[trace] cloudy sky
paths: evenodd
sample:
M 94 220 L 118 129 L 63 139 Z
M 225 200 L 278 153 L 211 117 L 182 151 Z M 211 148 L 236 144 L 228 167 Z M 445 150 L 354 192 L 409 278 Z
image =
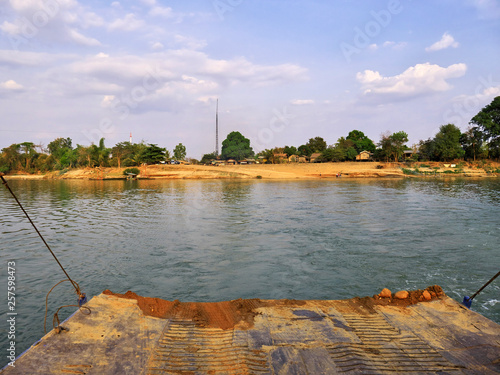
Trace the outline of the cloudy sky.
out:
M 500 3 L 496 0 L 390 0 L 386 1 L 344 0 L 203 0 L 178 1 L 156 0 L 0 0 L 0 149 L 26 140 L 45 145 L 57 137 L 70 137 L 75 144 L 88 145 L 104 137 L 108 147 L 132 137 L 134 142 L 154 143 L 171 150 L 180 142 L 186 146 L 188 156 L 196 158 L 215 150 L 215 107 L 219 98 L 219 142 L 230 132 L 237 130 L 250 139 L 255 151 L 277 146 L 305 144 L 310 137 L 322 136 L 330 145 L 353 129 L 361 130 L 377 143 L 382 133 L 404 130 L 409 134 L 409 145 L 434 136 L 442 124 L 453 123 L 465 130 L 471 117 L 500 93 Z

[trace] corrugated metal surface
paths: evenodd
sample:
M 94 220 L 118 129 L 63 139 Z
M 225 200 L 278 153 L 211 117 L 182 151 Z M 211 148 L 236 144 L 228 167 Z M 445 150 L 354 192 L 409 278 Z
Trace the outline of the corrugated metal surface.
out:
M 104 294 L 90 300 L 91 315 L 76 314 L 64 324 L 70 330 L 58 335 L 51 333 L 16 362 L 16 368 L 6 368 L 1 375 L 26 374 L 143 374 L 148 375 L 181 374 L 442 374 L 500 374 L 500 326 L 469 310 L 447 297 L 405 306 L 391 304 L 377 305 L 368 299 L 355 299 L 342 301 L 279 301 L 243 300 L 203 304 L 173 302 L 135 298 L 127 299 Z M 145 316 L 146 311 L 163 317 Z

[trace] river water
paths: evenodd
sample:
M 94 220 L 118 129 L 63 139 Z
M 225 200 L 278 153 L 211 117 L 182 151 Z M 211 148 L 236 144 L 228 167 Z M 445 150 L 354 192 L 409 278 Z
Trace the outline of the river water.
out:
M 217 301 L 243 298 L 282 299 L 340 299 L 377 294 L 384 286 L 394 291 L 405 289 L 421 289 L 434 284 L 441 285 L 449 296 L 459 301 L 475 292 L 500 269 L 500 179 L 387 179 L 284 181 L 243 180 L 35 181 L 15 180 L 8 182 L 69 274 L 90 297 L 108 289 L 120 293 L 130 290 L 142 295 L 182 301 Z M 4 187 L 0 190 L 1 214 L 0 282 L 2 291 L 0 335 L 1 353 L 7 353 L 7 307 L 8 262 L 15 262 L 16 312 L 15 340 L 17 356 L 42 336 L 46 293 L 65 276 Z M 474 299 L 473 309 L 500 324 L 500 278 Z M 69 283 L 63 283 L 50 294 L 48 328 L 52 328 L 52 315 L 59 306 L 76 303 Z M 59 315 L 63 318 L 76 309 L 69 308 Z M 2 354 L 0 367 L 9 361 Z

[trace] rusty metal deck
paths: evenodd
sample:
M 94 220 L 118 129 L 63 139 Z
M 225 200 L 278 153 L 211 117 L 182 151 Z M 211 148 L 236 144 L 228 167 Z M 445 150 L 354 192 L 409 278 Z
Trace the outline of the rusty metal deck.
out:
M 190 304 L 182 305 L 177 300 L 168 304 L 146 303 L 133 299 L 101 294 L 87 303 L 93 312 L 89 315 L 76 313 L 62 325 L 70 330 L 58 334 L 51 332 L 16 361 L 14 366 L 0 371 L 1 375 L 28 374 L 120 374 L 164 375 L 169 374 L 431 374 L 500 374 L 500 326 L 443 295 L 440 299 L 403 306 L 389 303 L 385 305 L 369 303 L 364 299 L 333 301 L 280 301 L 244 300 L 200 305 Z M 166 316 L 162 318 L 147 315 L 148 310 L 154 315 Z M 245 314 L 240 313 L 245 304 Z

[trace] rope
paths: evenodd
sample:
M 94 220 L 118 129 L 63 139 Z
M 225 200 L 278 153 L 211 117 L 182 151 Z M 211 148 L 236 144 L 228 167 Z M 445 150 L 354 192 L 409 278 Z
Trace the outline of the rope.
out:
M 79 307 L 79 310 L 83 313 L 83 309 L 85 309 L 89 312 L 85 315 L 89 315 L 91 313 L 91 309 L 87 306 L 83 306 L 79 304 L 80 305 L 66 305 L 59 307 L 53 317 L 53 327 L 57 333 L 59 333 L 63 330 L 67 329 L 61 326 L 60 325 L 60 320 L 58 316 L 59 311 L 63 308 L 70 307 Z M 47 332 L 46 327 L 46 323 L 48 311 L 48 299 L 51 292 L 60 284 L 66 281 L 72 281 L 68 279 L 67 279 L 60 281 L 53 286 L 47 294 L 46 297 L 45 305 L 44 328 L 44 333 L 46 334 Z
M 471 300 L 475 298 L 482 290 L 492 282 L 500 275 L 500 271 L 494 276 L 485 284 L 475 293 L 469 298 Z
M 3 174 L 0 174 L 0 177 L 4 185 L 9 191 L 31 224 L 47 248 L 68 279 L 72 284 L 79 299 L 79 305 L 81 301 L 86 301 L 85 293 L 82 293 L 77 283 L 70 278 L 70 277 L 48 244 L 26 211 L 14 193 L 11 189 L 6 180 L 4 179 Z M 81 303 L 82 304 L 85 302 Z
M 475 293 L 470 297 L 466 296 L 465 295 L 462 303 L 466 306 L 466 307 L 470 309 L 472 305 L 472 300 L 487 286 L 492 282 L 499 276 L 500 276 L 500 271 L 494 276 L 485 284 Z
M 66 328 L 60 327 L 60 322 L 58 314 L 61 309 L 67 307 L 78 307 L 82 313 L 82 309 L 86 309 L 90 315 L 91 311 L 91 308 L 82 305 L 87 301 L 86 294 L 82 292 L 78 284 L 73 280 L 70 277 L 52 250 L 34 223 L 4 178 L 2 173 L 0 173 L 0 177 L 3 185 L 7 188 L 25 215 L 43 242 L 55 260 L 66 276 L 68 278 L 61 281 L 54 285 L 47 294 L 45 306 L 44 329 L 45 334 L 47 333 L 46 328 L 46 323 L 48 308 L 48 297 L 54 288 L 63 282 L 68 281 L 72 284 L 78 297 L 78 305 L 65 305 L 58 308 L 53 318 L 53 328 L 59 333 Z

